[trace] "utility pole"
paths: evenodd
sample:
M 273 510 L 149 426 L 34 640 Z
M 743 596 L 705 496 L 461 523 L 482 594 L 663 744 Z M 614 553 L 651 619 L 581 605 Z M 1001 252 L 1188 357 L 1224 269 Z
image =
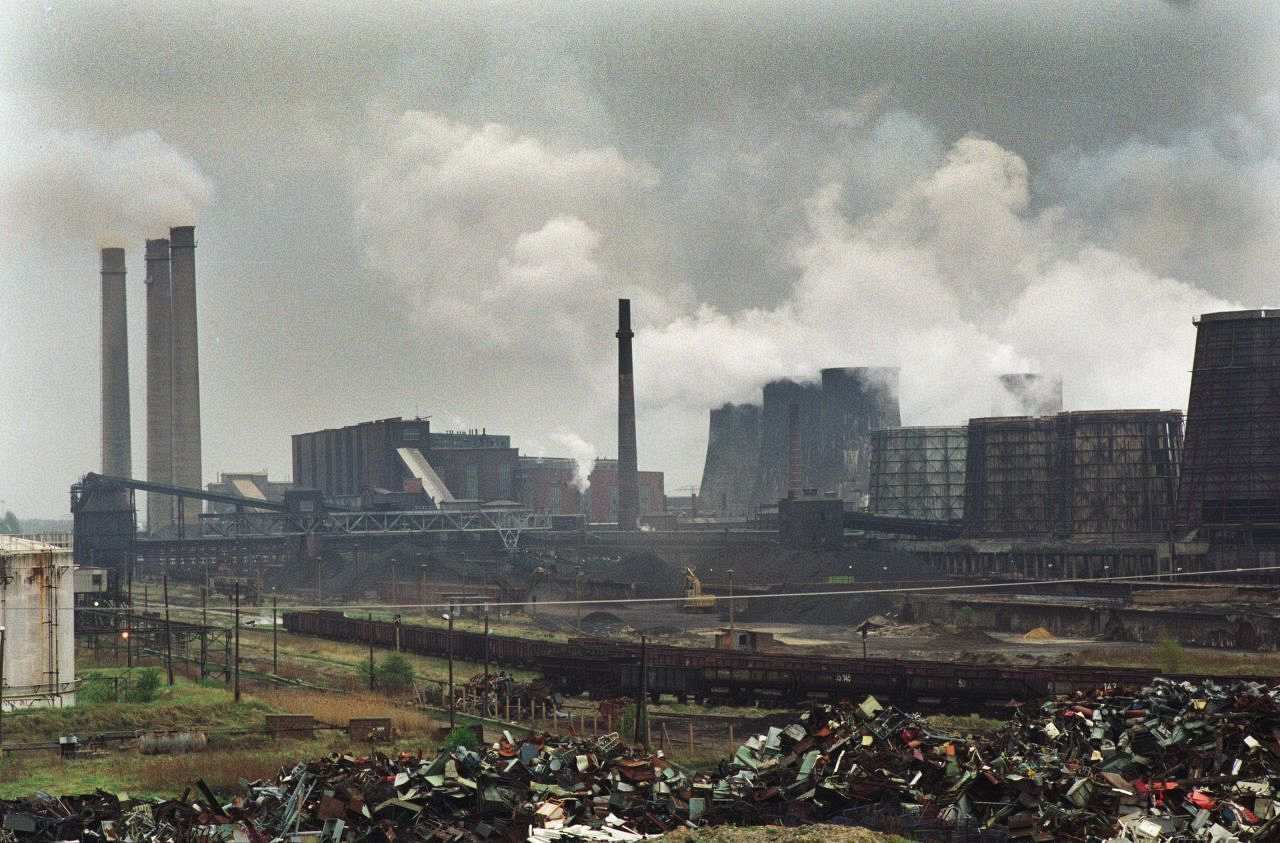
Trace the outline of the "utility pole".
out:
M 582 609 L 582 582 L 584 574 L 583 568 L 580 564 L 577 568 L 575 581 L 576 587 L 576 598 L 575 602 L 576 614 L 576 627 L 581 632 Z
M 489 638 L 490 626 L 489 609 L 487 605 L 484 608 L 484 674 L 486 682 L 486 692 L 488 687 L 490 655 Z
M 453 641 L 453 614 L 452 610 L 443 616 L 448 622 L 448 675 L 450 730 L 455 729 L 455 716 L 456 702 L 454 684 Z
M 241 702 L 240 679 L 240 583 L 237 578 L 234 588 L 234 687 L 233 699 L 237 703 Z
M 162 577 L 166 642 L 165 643 L 165 652 L 168 684 L 171 688 L 174 684 L 174 677 L 172 655 L 172 637 L 170 619 L 170 611 L 167 584 L 167 571 Z
M 207 606 L 208 591 L 207 580 L 207 573 L 206 576 L 206 585 L 201 587 L 201 600 L 202 622 L 202 626 L 208 627 Z
M 368 613 L 368 621 L 369 625 L 368 629 L 369 651 L 368 663 L 369 681 L 369 691 L 375 690 L 375 678 L 376 672 L 375 668 L 373 639 L 374 635 L 372 613 Z
M 0 757 L 3 753 L 3 699 L 4 677 L 4 661 L 6 637 L 6 627 L 0 624 Z
M 633 743 L 639 744 L 648 750 L 647 709 L 648 688 L 647 657 L 647 636 L 641 635 L 640 664 L 640 689 L 635 718 Z
M 728 576 L 729 600 L 729 629 L 731 633 L 735 630 L 735 616 L 734 593 L 734 569 L 730 568 L 727 572 Z
M 393 616 L 395 652 L 401 652 L 401 624 L 402 620 L 401 615 L 398 613 Z
M 278 626 L 277 621 L 278 599 L 273 590 L 272 601 L 272 633 L 273 655 L 273 675 L 279 675 L 278 666 Z

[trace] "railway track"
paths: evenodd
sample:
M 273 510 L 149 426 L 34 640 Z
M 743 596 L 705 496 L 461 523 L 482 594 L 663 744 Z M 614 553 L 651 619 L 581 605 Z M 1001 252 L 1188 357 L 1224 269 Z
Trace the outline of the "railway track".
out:
M 647 648 L 648 677 L 645 687 L 654 698 L 665 693 L 690 702 L 716 701 L 793 707 L 806 701 L 857 700 L 868 694 L 900 706 L 940 710 L 971 710 L 1038 701 L 1049 695 L 1113 686 L 1136 687 L 1153 680 L 1156 670 L 1101 667 L 1023 667 L 979 663 L 756 653 L 650 644 Z M 487 659 L 496 665 L 537 668 L 552 686 L 567 694 L 588 693 L 594 697 L 636 696 L 641 691 L 640 644 L 610 639 L 578 638 L 556 642 L 454 630 L 451 650 L 456 658 L 479 662 Z M 354 618 L 332 611 L 285 612 L 282 623 L 290 632 L 393 648 L 396 641 L 395 623 Z M 402 623 L 399 634 L 402 649 L 429 656 L 445 656 L 451 649 L 447 630 Z

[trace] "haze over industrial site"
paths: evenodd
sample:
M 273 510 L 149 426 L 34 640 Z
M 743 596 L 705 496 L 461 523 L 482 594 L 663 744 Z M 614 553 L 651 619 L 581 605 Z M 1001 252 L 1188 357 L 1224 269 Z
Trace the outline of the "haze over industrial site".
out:
M 746 843 L 777 840 L 1140 843 L 1280 841 L 1280 308 L 1280 6 L 1180 1 L 855 0 L 846 4 L 708 3 L 97 3 L 20 0 L 0 21 L 0 661 L 0 842 L 287 843 Z
M 614 456 L 608 334 L 600 331 L 618 295 L 636 299 L 639 446 L 675 489 L 699 484 L 708 408 L 752 399 L 767 380 L 848 365 L 901 366 L 903 424 L 948 424 L 990 411 L 990 397 L 973 386 L 1006 371 L 1061 372 L 1069 408 L 1185 407 L 1190 314 L 1268 303 L 1267 284 L 1277 253 L 1275 15 L 1227 6 L 1155 2 L 1083 15 L 1050 3 L 953 9 L 949 4 L 822 6 L 800 21 L 762 5 L 743 15 L 706 6 L 522 10 L 479 21 L 459 7 L 289 14 L 275 7 L 177 5 L 161 27 L 131 6 L 17 4 L 5 22 L 1 215 L 7 297 L 20 318 L 3 337 L 5 359 L 43 363 L 3 367 L 3 391 L 25 396 L 0 415 L 7 506 L 35 517 L 66 514 L 66 495 L 43 480 L 73 481 L 97 450 L 96 421 L 65 417 L 67 395 L 94 393 L 96 246 L 127 246 L 131 279 L 145 277 L 142 241 L 194 223 L 200 232 L 203 366 L 206 470 L 288 469 L 290 432 L 418 411 L 451 428 L 502 427 L 533 454 L 559 455 L 557 436 L 575 435 L 599 455 Z M 143 407 L 142 309 L 131 312 L 133 408 Z M 134 454 L 142 454 L 145 425 L 134 420 Z

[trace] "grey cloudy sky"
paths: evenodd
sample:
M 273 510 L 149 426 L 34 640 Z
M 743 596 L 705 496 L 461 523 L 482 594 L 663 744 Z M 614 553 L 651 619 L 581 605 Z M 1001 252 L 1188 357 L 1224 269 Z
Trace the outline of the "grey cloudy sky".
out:
M 289 433 L 388 415 L 430 414 L 434 424 L 508 431 L 525 453 L 614 453 L 612 299 L 635 298 L 641 465 L 667 471 L 669 491 L 699 481 L 708 407 L 753 396 L 763 380 L 828 365 L 901 364 L 905 423 L 955 422 L 989 411 L 989 376 L 1013 369 L 1062 371 L 1069 407 L 1183 406 L 1193 337 L 1190 317 L 1201 310 L 1270 303 L 1280 248 L 1280 13 L 1274 3 L 1145 2 L 565 3 L 101 3 L 9 0 L 0 19 L 0 497 L 25 516 L 65 513 L 68 484 L 98 464 L 97 244 L 128 246 L 136 472 L 143 466 L 142 239 L 179 224 L 197 224 L 205 471 L 263 469 L 289 474 Z

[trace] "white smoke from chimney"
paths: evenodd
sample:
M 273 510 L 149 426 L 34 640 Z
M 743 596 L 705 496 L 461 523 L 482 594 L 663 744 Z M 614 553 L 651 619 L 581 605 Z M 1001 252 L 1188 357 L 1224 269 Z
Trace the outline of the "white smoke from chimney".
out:
M 593 469 L 597 454 L 595 446 L 572 431 L 564 430 L 552 434 L 552 439 L 567 451 L 568 455 L 575 460 L 576 468 L 574 479 L 575 486 L 580 493 L 585 493 L 590 487 L 590 475 Z
M 171 225 L 195 224 L 201 210 L 209 204 L 213 187 L 194 162 L 152 130 L 112 137 L 92 132 L 67 131 L 31 124 L 0 108 L 0 116 L 7 124 L 0 132 L 0 226 L 13 238 L 50 242 L 67 240 L 119 246 L 150 236 L 163 236 Z

